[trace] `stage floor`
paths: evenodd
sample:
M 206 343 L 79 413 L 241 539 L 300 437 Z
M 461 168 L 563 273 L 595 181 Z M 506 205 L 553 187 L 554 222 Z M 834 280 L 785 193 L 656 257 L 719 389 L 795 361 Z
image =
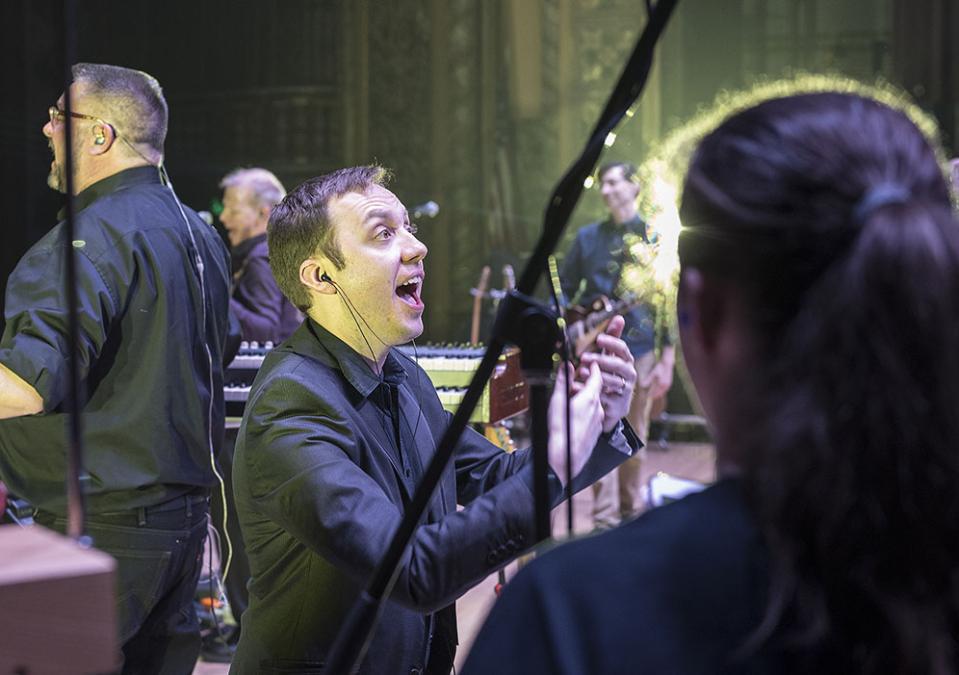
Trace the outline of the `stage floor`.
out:
M 645 480 L 661 472 L 702 482 L 712 482 L 715 478 L 715 455 L 713 447 L 707 444 L 674 443 L 662 449 L 655 446 L 648 450 L 643 469 Z M 463 596 L 457 603 L 457 610 L 460 644 L 457 654 L 456 669 L 460 668 L 476 635 L 495 599 L 494 587 L 497 581 L 497 575 L 491 575 Z M 574 497 L 574 533 L 587 533 L 591 528 L 590 515 L 592 502 L 590 490 Z M 225 675 L 230 667 L 226 664 L 201 662 L 197 663 L 192 675 Z M 565 506 L 561 506 L 554 514 L 554 531 L 558 534 L 566 530 L 567 515 Z M 507 578 L 515 574 L 517 563 L 513 563 L 506 568 Z

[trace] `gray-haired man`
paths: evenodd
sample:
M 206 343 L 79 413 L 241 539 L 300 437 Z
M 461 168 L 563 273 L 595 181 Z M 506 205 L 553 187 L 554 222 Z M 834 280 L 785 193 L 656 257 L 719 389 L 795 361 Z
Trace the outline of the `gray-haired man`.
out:
M 269 341 L 278 343 L 290 336 L 302 319 L 296 308 L 283 296 L 270 270 L 267 240 L 267 226 L 271 210 L 286 194 L 284 187 L 273 173 L 263 168 L 236 169 L 224 177 L 220 184 L 223 189 L 223 210 L 219 217 L 227 232 L 232 249 L 233 286 L 230 308 L 240 325 L 242 339 L 263 343 Z

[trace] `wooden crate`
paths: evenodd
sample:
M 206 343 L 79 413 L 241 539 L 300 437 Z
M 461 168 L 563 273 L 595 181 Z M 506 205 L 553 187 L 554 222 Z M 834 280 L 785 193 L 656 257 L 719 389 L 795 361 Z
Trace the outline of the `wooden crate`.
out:
M 0 675 L 23 673 L 34 675 L 74 673 L 106 673 L 116 669 L 119 655 L 115 603 L 115 561 L 110 555 L 94 549 L 84 549 L 70 539 L 38 526 L 23 528 L 13 525 L 0 526 Z

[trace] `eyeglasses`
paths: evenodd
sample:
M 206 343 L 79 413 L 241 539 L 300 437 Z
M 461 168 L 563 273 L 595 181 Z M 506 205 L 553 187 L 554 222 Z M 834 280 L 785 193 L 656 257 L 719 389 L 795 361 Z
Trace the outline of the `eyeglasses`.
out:
M 71 111 L 70 116 L 77 119 L 87 119 L 109 127 L 113 132 L 115 136 L 117 135 L 115 127 L 111 124 L 102 119 L 97 117 Z M 55 105 L 51 105 L 48 110 L 51 123 L 60 123 L 64 121 L 67 113 Z
M 93 121 L 110 128 L 115 139 L 118 139 L 128 146 L 131 150 L 142 158 L 149 164 L 159 166 L 162 172 L 162 154 L 159 164 L 155 161 L 151 161 L 124 136 L 120 136 L 115 126 L 106 121 L 101 118 L 71 111 L 70 117 L 78 119 L 84 119 Z M 62 123 L 68 113 L 55 105 L 51 105 L 48 109 L 51 124 Z

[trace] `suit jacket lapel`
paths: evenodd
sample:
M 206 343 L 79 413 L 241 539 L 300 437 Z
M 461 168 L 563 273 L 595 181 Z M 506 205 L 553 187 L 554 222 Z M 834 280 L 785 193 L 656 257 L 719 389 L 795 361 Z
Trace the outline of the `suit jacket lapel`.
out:
M 347 386 L 346 391 L 351 404 L 357 411 L 365 428 L 360 430 L 360 436 L 368 442 L 372 451 L 384 458 L 391 466 L 407 502 L 411 499 L 413 489 L 406 481 L 399 458 L 395 454 L 394 445 L 384 426 L 388 428 L 389 422 L 381 419 L 382 413 L 364 392 L 358 391 L 343 370 L 343 366 L 323 341 L 325 331 L 311 320 L 307 318 L 281 348 L 318 361 L 339 372 L 346 381 Z

